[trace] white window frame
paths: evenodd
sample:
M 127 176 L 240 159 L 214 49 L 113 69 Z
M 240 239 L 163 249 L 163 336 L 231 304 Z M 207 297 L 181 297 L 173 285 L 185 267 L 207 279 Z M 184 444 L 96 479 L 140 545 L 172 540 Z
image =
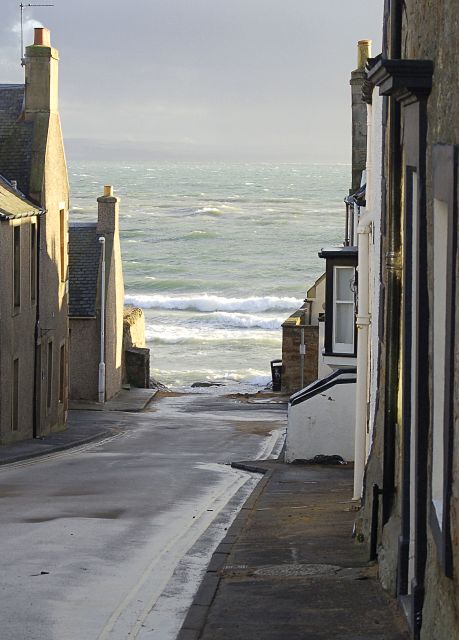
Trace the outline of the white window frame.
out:
M 433 444 L 432 463 L 432 499 L 440 531 L 443 527 L 444 483 L 444 433 L 445 411 L 446 324 L 447 300 L 447 263 L 448 257 L 446 249 L 448 238 L 448 203 L 438 199 L 434 199 L 433 252 L 433 271 L 434 271 L 432 336 L 433 342 L 433 373 L 432 377 L 433 389 L 433 401 L 432 440 Z
M 355 348 L 355 331 L 352 332 L 352 342 L 350 343 L 337 342 L 336 338 L 338 310 L 341 305 L 351 305 L 354 316 L 355 314 L 355 307 L 354 300 L 337 300 L 337 274 L 339 269 L 352 270 L 354 279 L 355 277 L 355 267 L 347 265 L 335 265 L 333 268 L 333 324 L 332 343 L 333 353 L 344 354 L 354 354 Z

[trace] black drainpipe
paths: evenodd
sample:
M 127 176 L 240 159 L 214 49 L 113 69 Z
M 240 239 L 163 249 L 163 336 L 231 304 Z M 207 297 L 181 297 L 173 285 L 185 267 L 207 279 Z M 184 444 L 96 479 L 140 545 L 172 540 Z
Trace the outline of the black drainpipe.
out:
M 379 518 L 379 496 L 382 495 L 382 491 L 377 484 L 373 484 L 372 499 L 371 525 L 370 536 L 370 561 L 373 561 L 377 559 L 377 546 Z
M 402 169 L 401 164 L 400 131 L 400 106 L 394 97 L 389 97 L 387 105 L 387 124 L 389 128 L 388 146 L 385 146 L 384 153 L 389 156 L 389 173 L 387 177 L 388 201 L 386 264 L 387 273 L 386 348 L 385 412 L 384 435 L 383 484 L 382 517 L 383 524 L 387 523 L 392 510 L 395 487 L 395 448 L 397 421 L 399 374 L 400 332 L 402 280 L 401 249 L 401 225 L 400 206 Z M 390 0 L 390 17 L 389 58 L 394 59 L 401 59 L 401 30 L 402 4 L 401 0 Z
M 33 438 L 37 438 L 39 434 L 38 415 L 38 396 L 39 376 L 41 376 L 41 372 L 38 365 L 37 351 L 40 340 L 40 267 L 41 245 L 41 218 L 46 214 L 46 210 L 43 210 L 39 215 L 37 219 L 36 242 L 36 306 L 35 333 L 34 358 L 34 376 L 33 399 Z

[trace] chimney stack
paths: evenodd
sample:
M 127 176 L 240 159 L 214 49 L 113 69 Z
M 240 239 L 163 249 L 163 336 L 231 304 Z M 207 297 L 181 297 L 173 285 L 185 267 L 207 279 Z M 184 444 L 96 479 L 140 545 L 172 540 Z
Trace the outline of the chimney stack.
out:
M 99 197 L 97 200 L 98 204 L 98 214 L 97 233 L 103 235 L 118 232 L 119 214 L 119 199 L 113 195 L 113 186 L 107 184 L 104 188 L 104 195 Z
M 34 28 L 34 44 L 26 47 L 25 60 L 25 109 L 26 115 L 36 113 L 45 113 L 58 112 L 58 51 L 51 46 L 50 31 L 45 28 Z
M 366 167 L 367 135 L 367 106 L 362 97 L 362 91 L 363 85 L 366 75 L 365 67 L 368 59 L 371 55 L 371 40 L 360 40 L 357 44 L 357 68 L 352 72 L 350 81 L 351 89 L 352 125 L 352 176 L 350 193 L 356 192 L 361 185 L 362 175 Z

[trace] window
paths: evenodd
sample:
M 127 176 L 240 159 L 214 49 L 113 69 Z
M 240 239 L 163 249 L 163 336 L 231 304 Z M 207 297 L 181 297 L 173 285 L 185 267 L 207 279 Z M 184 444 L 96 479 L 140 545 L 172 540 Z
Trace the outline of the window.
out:
M 65 210 L 61 208 L 59 216 L 59 224 L 60 226 L 59 231 L 60 253 L 60 278 L 61 282 L 65 282 L 66 278 L 66 268 L 65 251 L 66 247 L 65 236 Z
M 17 431 L 19 427 L 19 359 L 15 358 L 13 361 L 13 365 L 12 406 L 12 430 Z
M 59 376 L 59 403 L 64 403 L 65 378 L 65 344 L 62 344 L 60 350 Z
M 443 482 L 444 470 L 444 441 L 443 424 L 445 416 L 445 397 L 444 390 L 445 386 L 446 326 L 447 265 L 447 253 L 444 249 L 447 245 L 448 231 L 448 206 L 446 202 L 435 199 L 434 203 L 433 254 L 434 289 L 433 294 L 433 329 L 432 333 L 433 341 L 433 412 L 432 421 L 433 442 L 432 465 L 432 500 L 440 529 L 443 525 L 443 514 L 444 492 Z
M 30 226 L 30 282 L 31 300 L 34 304 L 36 300 L 37 272 L 37 226 L 33 222 Z
M 13 303 L 16 311 L 20 307 L 21 299 L 21 241 L 20 237 L 21 231 L 21 227 L 18 225 L 13 227 Z
M 347 366 L 356 355 L 356 348 L 357 342 L 355 318 L 355 296 L 356 272 L 358 251 L 357 247 L 342 246 L 323 249 L 319 252 L 319 257 L 326 259 L 325 322 L 323 356 L 331 358 L 327 363 L 339 366 Z
M 347 266 L 334 266 L 334 312 L 333 335 L 333 351 L 339 353 L 354 353 L 355 316 L 353 287 L 354 285 L 355 271 L 353 267 Z
M 48 411 L 51 408 L 52 398 L 53 369 L 53 342 L 49 340 L 48 344 L 47 365 L 47 407 Z

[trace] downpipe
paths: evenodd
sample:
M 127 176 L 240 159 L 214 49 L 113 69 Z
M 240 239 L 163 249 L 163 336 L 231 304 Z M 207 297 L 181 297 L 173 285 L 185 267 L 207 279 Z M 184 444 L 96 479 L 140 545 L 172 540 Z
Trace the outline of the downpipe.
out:
M 370 534 L 370 561 L 373 561 L 377 559 L 377 542 L 379 522 L 379 497 L 383 492 L 379 487 L 377 483 L 373 484 L 372 497 L 371 525 Z
M 364 472 L 365 468 L 367 447 L 367 399 L 368 377 L 368 343 L 370 319 L 369 306 L 369 247 L 370 227 L 369 214 L 362 217 L 357 230 L 358 238 L 358 309 L 356 324 L 358 333 L 357 348 L 356 412 L 354 459 L 354 500 L 359 500 L 362 496 Z
M 105 369 L 105 287 L 106 283 L 105 282 L 105 237 L 99 237 L 99 242 L 101 245 L 102 254 L 101 271 L 101 300 L 100 323 L 100 355 L 98 383 L 98 402 L 102 404 L 105 402 L 105 386 L 106 382 Z

